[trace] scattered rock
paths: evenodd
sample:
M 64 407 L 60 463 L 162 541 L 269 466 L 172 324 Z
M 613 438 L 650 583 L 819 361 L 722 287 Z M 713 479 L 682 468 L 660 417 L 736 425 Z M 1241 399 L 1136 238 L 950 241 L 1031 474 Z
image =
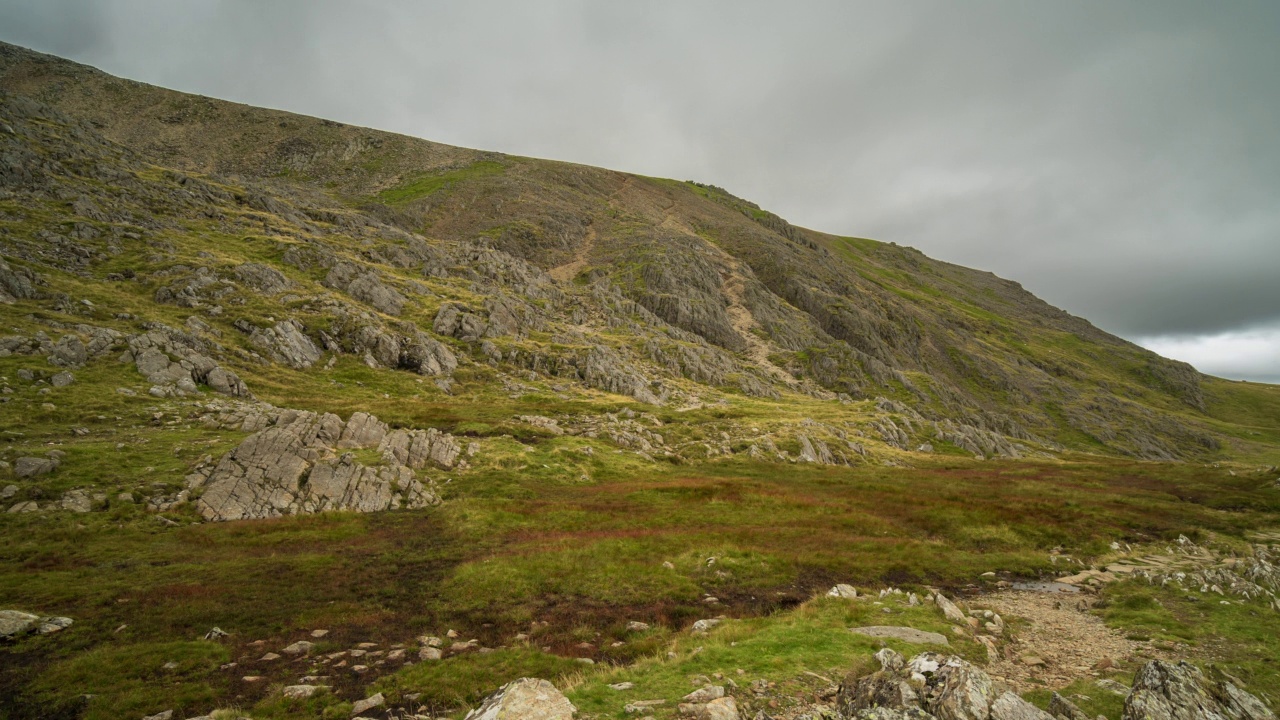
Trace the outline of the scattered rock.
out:
M 49 634 L 59 632 L 73 624 L 73 619 L 65 617 L 42 617 L 32 614 L 15 610 L 0 610 L 0 641 L 13 640 L 30 633 L 39 634 Z
M 691 632 L 696 633 L 704 633 L 713 628 L 721 622 L 721 620 L 717 618 L 712 618 L 708 619 L 701 619 L 692 624 Z
M 958 607 L 941 593 L 937 593 L 934 598 L 937 605 L 943 612 L 946 618 L 952 622 L 957 623 L 962 625 L 967 623 L 968 619 Z
M 442 659 L 443 654 L 441 649 L 434 647 L 427 646 L 420 648 L 418 656 L 421 661 L 432 661 Z
M 293 655 L 309 654 L 314 646 L 314 643 L 307 641 L 298 641 L 289 645 L 282 650 L 283 653 Z
M 50 378 L 50 383 L 53 387 L 60 388 L 65 387 L 71 384 L 76 380 L 72 373 L 65 371 L 57 373 Z
M 352 715 L 359 715 L 364 712 L 373 708 L 385 705 L 385 698 L 381 692 L 356 702 L 352 706 Z
M 830 597 L 836 597 L 850 599 L 854 599 L 858 598 L 857 590 L 853 586 L 846 584 L 837 584 L 828 591 L 827 595 Z
M 1130 692 L 1129 688 L 1118 682 L 1109 678 L 1103 678 L 1095 681 L 1095 685 L 1103 689 L 1122 696 L 1128 696 Z
M 885 647 L 875 653 L 874 657 L 880 664 L 882 670 L 892 672 L 899 672 L 903 670 L 906 662 L 904 657 L 893 649 Z
M 318 685 L 309 685 L 304 684 L 300 685 L 285 686 L 282 690 L 282 694 L 285 698 L 296 699 L 303 699 L 310 698 L 315 693 L 328 688 Z
M 85 513 L 90 512 L 93 508 L 93 500 L 88 493 L 79 489 L 74 489 L 64 493 L 61 498 L 60 505 L 62 509 L 80 513 Z
M 837 707 L 844 717 L 854 718 L 873 717 L 883 719 L 905 717 L 923 719 L 933 717 L 949 720 L 991 720 L 995 711 L 1003 714 L 998 720 L 1041 720 L 1041 716 L 1029 713 L 1028 707 L 1016 697 L 1002 698 L 997 695 L 993 682 L 986 673 L 959 657 L 925 653 L 917 656 L 903 666 L 897 653 L 883 652 L 876 654 L 884 669 L 861 678 L 848 677 L 841 686 L 837 695 Z M 877 713 L 875 709 L 886 709 L 898 714 Z
M 705 704 L 715 699 L 725 697 L 725 690 L 723 686 L 712 685 L 708 684 L 703 687 L 688 694 L 682 699 L 684 703 L 695 704 Z

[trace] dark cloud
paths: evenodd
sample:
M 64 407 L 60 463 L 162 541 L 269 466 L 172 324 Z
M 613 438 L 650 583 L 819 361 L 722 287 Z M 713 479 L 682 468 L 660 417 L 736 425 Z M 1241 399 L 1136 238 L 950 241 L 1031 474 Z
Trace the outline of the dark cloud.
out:
M 0 37 L 97 65 L 119 75 L 195 92 L 413 134 L 444 142 L 717 183 L 808 227 L 911 244 L 934 256 L 1015 278 L 1048 300 L 1129 338 L 1211 338 L 1280 324 L 1280 148 L 1274 129 L 1280 110 L 1280 4 L 1272 2 L 1092 1 L 1066 3 L 954 2 L 717 2 L 594 3 L 590 2 L 349 3 L 330 0 L 255 2 L 93 2 L 0 0 Z

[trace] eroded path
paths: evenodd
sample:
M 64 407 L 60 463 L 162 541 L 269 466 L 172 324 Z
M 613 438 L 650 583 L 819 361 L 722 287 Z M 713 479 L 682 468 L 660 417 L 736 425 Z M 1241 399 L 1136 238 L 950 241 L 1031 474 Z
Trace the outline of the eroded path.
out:
M 597 235 L 594 226 L 588 226 L 583 241 L 575 252 L 574 259 L 568 263 L 549 269 L 548 274 L 557 282 L 569 282 L 579 274 L 588 265 L 589 257 L 595 246 Z
M 989 674 L 1006 682 L 1020 692 L 1044 687 L 1061 688 L 1080 678 L 1105 676 L 1108 668 L 1130 660 L 1168 658 L 1168 654 L 1153 646 L 1149 641 L 1128 640 L 1122 632 L 1106 626 L 1100 618 L 1088 611 L 1094 596 L 1076 593 L 1029 591 L 1004 591 L 974 598 L 970 604 L 975 608 L 991 609 L 1002 616 L 1009 625 L 1000 648 L 1000 657 L 986 668 Z

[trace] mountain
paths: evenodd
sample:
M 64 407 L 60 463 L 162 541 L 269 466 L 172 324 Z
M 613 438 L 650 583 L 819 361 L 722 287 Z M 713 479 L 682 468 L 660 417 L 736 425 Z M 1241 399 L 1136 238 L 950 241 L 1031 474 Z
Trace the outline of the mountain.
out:
M 655 656 L 699 615 L 755 616 L 793 607 L 839 581 L 960 589 L 989 567 L 1013 578 L 1050 573 L 1060 557 L 1085 565 L 1128 543 L 1231 537 L 1231 554 L 1280 513 L 1280 491 L 1270 483 L 1280 452 L 1280 390 L 1210 377 L 1111 335 L 992 274 L 933 260 L 909 247 L 803 229 L 717 186 L 468 149 L 157 88 L 3 43 L 0 47 L 0 416 L 5 433 L 0 595 L 40 613 L 21 626 L 48 632 L 0 654 L 0 715 L 38 718 L 42 703 L 69 717 L 142 717 L 171 693 L 155 673 L 172 671 L 181 709 L 253 704 L 268 717 L 291 675 L 320 676 L 378 646 L 378 658 L 327 679 L 336 698 L 374 690 L 426 697 L 451 712 L 519 673 L 571 676 L 585 660 L 625 663 Z M 297 649 L 295 666 L 262 655 L 271 641 Z M 421 668 L 387 664 L 419 643 Z M 467 633 L 440 651 L 439 637 L 455 626 Z
M 601 169 L 462 149 L 377 131 L 174 92 L 117 78 L 71 63 L 6 45 L 0 57 L 0 87 L 72 116 L 86 135 L 127 148 L 133 162 L 167 168 L 224 189 L 227 198 L 205 197 L 223 213 L 244 208 L 264 214 L 251 220 L 234 213 L 204 226 L 225 234 L 254 233 L 275 248 L 273 265 L 305 251 L 329 268 L 339 258 L 394 280 L 415 316 L 428 316 L 442 303 L 403 284 L 453 276 L 434 248 L 447 246 L 457 253 L 491 253 L 523 278 L 515 284 L 492 277 L 468 299 L 470 312 L 489 322 L 496 310 L 505 318 L 488 329 L 513 368 L 551 368 L 550 375 L 582 379 L 583 369 L 567 358 L 599 345 L 634 369 L 629 376 L 595 380 L 593 385 L 648 401 L 681 402 L 680 380 L 772 398 L 791 393 L 862 400 L 886 397 L 919 411 L 930 429 L 903 442 L 891 428 L 871 436 L 906 449 L 928 442 L 991 454 L 999 436 L 1044 450 L 1072 449 L 1166 459 L 1206 456 L 1219 448 L 1223 439 L 1206 402 L 1203 376 L 1184 363 L 1166 360 L 1044 303 L 1010 280 L 929 259 L 912 248 L 809 231 L 714 186 L 637 176 Z M 615 331 L 609 343 L 595 342 L 587 335 L 607 325 Z M 300 318 L 304 324 L 325 323 L 320 313 Z M 622 314 L 636 319 L 619 333 Z M 92 200 L 94 187 L 74 189 Z

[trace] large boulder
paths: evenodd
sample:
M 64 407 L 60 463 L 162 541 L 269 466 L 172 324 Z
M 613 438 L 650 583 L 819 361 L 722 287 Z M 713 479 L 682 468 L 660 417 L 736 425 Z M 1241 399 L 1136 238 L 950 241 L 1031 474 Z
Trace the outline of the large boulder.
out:
M 14 475 L 19 478 L 27 478 L 52 473 L 58 466 L 58 460 L 54 458 L 20 457 L 14 462 Z
M 10 640 L 35 630 L 38 625 L 40 618 L 36 615 L 15 610 L 0 610 L 0 640 Z
M 1240 688 L 1228 678 L 1208 679 L 1198 667 L 1184 661 L 1176 663 L 1154 660 L 1142 667 L 1135 676 L 1132 691 L 1125 703 L 1123 720 L 1275 720 L 1276 716 L 1256 697 Z
M 521 678 L 505 685 L 483 701 L 480 706 L 467 714 L 465 720 L 571 720 L 577 709 L 567 698 L 548 681 L 535 678 Z
M 65 617 L 41 617 L 33 614 L 15 610 L 0 610 L 0 641 L 9 641 L 30 633 L 41 634 L 49 634 L 58 632 L 72 625 L 73 619 Z
M 334 266 L 322 282 L 325 286 L 344 291 L 354 298 L 363 302 L 388 315 L 400 315 L 407 299 L 398 292 L 384 284 L 376 271 L 369 268 L 344 262 Z
M 292 283 L 280 272 L 268 266 L 256 263 L 245 263 L 236 267 L 233 272 L 239 282 L 263 294 L 273 295 L 290 288 Z
M 987 720 L 997 696 L 991 679 L 985 672 L 957 657 L 949 657 L 942 661 L 936 673 L 927 677 L 927 689 L 923 706 L 941 720 Z

